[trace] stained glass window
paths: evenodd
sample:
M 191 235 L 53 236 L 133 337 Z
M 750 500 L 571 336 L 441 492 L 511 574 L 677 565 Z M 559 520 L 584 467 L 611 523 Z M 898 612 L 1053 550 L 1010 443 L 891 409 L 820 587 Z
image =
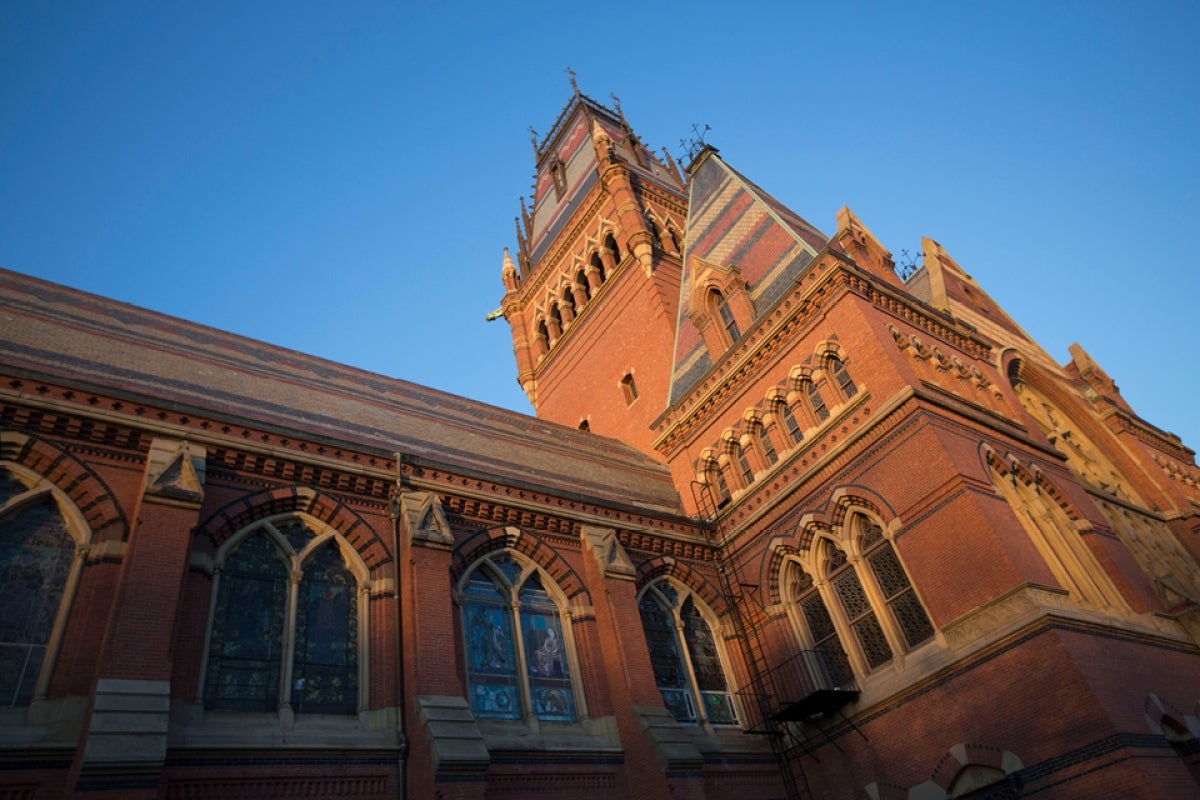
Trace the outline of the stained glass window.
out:
M 645 590 L 639 602 L 641 618 L 656 682 L 666 707 L 679 722 L 696 723 L 705 720 L 713 724 L 737 724 L 737 718 L 712 630 L 689 593 L 681 596 L 667 581 L 660 581 Z
M 565 721 L 575 719 L 574 699 L 568 666 L 563 648 L 561 624 L 557 609 L 542 586 L 537 573 L 533 573 L 526 581 L 519 594 L 521 631 L 526 655 L 526 665 L 533 712 L 539 719 Z
M 285 609 L 287 601 L 288 571 L 273 545 L 263 533 L 255 533 L 245 539 L 226 561 L 221 574 L 210 642 L 209 660 L 205 683 L 205 706 L 211 709 L 251 711 L 275 711 L 279 704 L 279 689 Z
M 543 584 L 538 571 L 529 571 L 516 594 L 519 607 L 515 615 L 511 599 L 524 571 L 521 565 L 509 555 L 501 554 L 476 567 L 463 586 L 463 617 L 467 651 L 467 673 L 472 709 L 478 718 L 521 719 L 525 713 L 544 721 L 572 721 L 578 716 L 559 608 Z M 523 676 L 517 653 L 524 657 Z
M 47 495 L 43 499 L 23 504 L 0 517 L 0 707 L 26 706 L 31 702 L 46 653 L 46 649 L 62 599 L 75 548 L 74 541 L 53 498 Z M 0 471 L 0 506 L 26 492 L 25 487 L 8 472 Z
M 681 655 L 672 613 L 664 606 L 662 601 L 653 591 L 646 591 L 639 604 L 644 632 L 657 685 L 667 708 L 678 721 L 692 723 L 698 720 L 691 692 L 686 681 L 686 668 Z
M 224 560 L 220 570 L 204 685 L 204 706 L 213 710 L 275 712 L 284 704 L 296 713 L 355 714 L 359 706 L 359 585 L 336 541 L 327 538 L 315 545 L 319 533 L 302 518 L 292 518 L 263 524 L 236 544 Z M 291 647 L 291 682 L 283 685 L 284 655 Z M 293 588 L 291 574 L 301 575 Z
M 357 710 L 358 688 L 357 629 L 357 584 L 336 546 L 331 543 L 319 549 L 305 565 L 298 592 L 291 705 L 296 712 L 352 714 Z
M 692 597 L 688 597 L 681 609 L 681 616 L 684 626 L 684 634 L 703 708 L 709 721 L 715 724 L 733 724 L 737 722 L 730 695 L 727 688 L 725 677 L 711 629 L 696 607 Z

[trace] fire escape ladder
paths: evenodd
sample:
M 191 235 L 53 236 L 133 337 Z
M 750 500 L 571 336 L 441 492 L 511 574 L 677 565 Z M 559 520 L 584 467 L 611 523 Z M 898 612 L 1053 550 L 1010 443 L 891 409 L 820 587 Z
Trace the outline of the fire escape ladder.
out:
M 823 723 L 838 716 L 865 740 L 867 736 L 844 714 L 844 707 L 859 697 L 859 691 L 844 651 L 824 649 L 802 650 L 777 663 L 772 664 L 766 640 L 769 619 L 757 585 L 743 580 L 730 551 L 732 544 L 710 485 L 692 484 L 697 506 L 709 525 L 710 542 L 736 640 L 740 641 L 749 684 L 739 695 L 747 732 L 768 737 L 773 747 L 788 800 L 805 800 L 813 795 L 801 761 L 806 755 L 821 763 L 814 750 L 826 741 L 842 751 Z
M 768 737 L 777 761 L 788 800 L 804 800 L 813 797 L 797 751 L 813 756 L 802 736 L 797 736 L 800 727 L 775 718 L 776 702 L 764 638 L 767 619 L 765 611 L 755 595 L 758 587 L 744 583 L 739 577 L 738 570 L 729 557 L 726 530 L 719 516 L 719 508 L 710 485 L 695 482 L 692 487 L 697 506 L 706 520 L 713 523 L 709 533 L 722 592 L 727 604 L 735 638 L 740 643 L 747 671 L 748 690 L 740 691 L 741 707 L 747 732 Z

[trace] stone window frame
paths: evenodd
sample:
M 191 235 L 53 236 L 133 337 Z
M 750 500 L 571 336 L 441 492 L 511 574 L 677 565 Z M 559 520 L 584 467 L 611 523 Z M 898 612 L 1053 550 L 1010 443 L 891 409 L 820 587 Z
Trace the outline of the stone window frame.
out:
M 984 454 L 989 476 L 996 494 L 1008 507 L 1023 528 L 1052 575 L 1073 602 L 1089 608 L 1100 609 L 1119 616 L 1130 616 L 1132 611 L 1108 574 L 1083 540 L 1082 533 L 1089 525 L 1072 506 L 1070 514 L 1059 490 L 1034 464 L 1031 469 L 1014 457 L 1004 458 L 990 448 L 986 448 Z
M 696 714 L 696 722 L 678 721 L 681 725 L 699 727 L 710 733 L 719 730 L 739 729 L 747 717 L 739 705 L 738 688 L 733 679 L 734 673 L 720 620 L 699 594 L 674 576 L 660 575 L 639 588 L 637 595 L 639 607 L 647 592 L 654 592 L 660 603 L 671 614 L 675 629 L 675 642 L 686 673 L 684 677 Z M 722 671 L 726 686 L 725 692 L 736 719 L 735 723 L 714 723 L 710 721 L 701 698 L 690 649 L 686 640 L 681 612 L 688 598 L 692 600 L 694 606 L 701 618 L 708 626 Z M 676 601 L 672 605 L 667 597 L 654 587 L 667 583 L 676 594 Z
M 356 713 L 360 717 L 368 710 L 370 694 L 370 571 L 355 548 L 337 531 L 309 514 L 297 510 L 263 517 L 244 526 L 222 543 L 212 559 L 213 576 L 196 689 L 195 704 L 203 709 L 206 704 L 205 687 L 208 672 L 213 630 L 224 564 L 243 541 L 261 531 L 265 533 L 281 562 L 288 571 L 289 585 L 286 603 L 280 671 L 280 693 L 277 712 L 234 711 L 219 709 L 205 710 L 206 715 L 229 715 L 280 716 L 288 725 L 296 718 L 291 703 L 293 689 L 292 680 L 295 652 L 295 636 L 299 586 L 303 576 L 303 566 L 310 557 L 332 542 L 337 547 L 345 565 L 357 582 L 357 624 L 356 637 L 358 673 Z M 279 531 L 276 524 L 298 519 L 308 525 L 315 535 L 298 553 Z M 350 715 L 325 715 L 335 717 L 342 717 Z
M 535 736 L 543 725 L 576 725 L 588 719 L 587 706 L 569 602 L 567 597 L 553 577 L 539 564 L 515 549 L 506 547 L 489 552 L 468 564 L 454 587 L 454 601 L 460 620 L 464 686 L 467 692 L 467 702 L 471 709 L 471 686 L 466 666 L 467 655 L 470 651 L 469 633 L 462 619 L 468 599 L 465 587 L 477 569 L 484 569 L 503 594 L 507 589 L 510 612 L 509 619 L 513 633 L 513 647 L 518 691 L 521 707 L 519 720 L 487 719 L 488 724 L 523 724 Z M 575 709 L 575 719 L 569 722 L 540 720 L 534 712 L 530 689 L 526 650 L 521 631 L 519 593 L 534 572 L 556 608 L 562 636 L 562 648 L 569 673 Z M 520 570 L 515 580 L 493 562 L 504 555 L 518 565 Z
M 836 527 L 807 526 L 812 540 L 807 550 L 788 559 L 797 566 L 781 570 L 781 584 L 784 590 L 783 598 L 793 625 L 805 649 L 815 647 L 815 640 L 797 603 L 802 597 L 793 596 L 791 570 L 799 568 L 809 575 L 834 625 L 839 643 L 855 675 L 865 677 L 889 668 L 903 669 L 906 656 L 937 641 L 939 633 L 894 541 L 899 524 L 886 525 L 872 513 L 856 508 L 849 511 Z M 900 593 L 888 598 L 868 558 L 885 547 L 890 548 L 929 625 L 931 632 L 926 638 L 910 644 L 900 621 L 893 610 L 892 602 Z M 846 569 L 852 570 L 891 653 L 890 657 L 872 666 L 862 641 L 853 626 L 853 622 L 864 620 L 863 614 L 851 619 L 830 580 L 844 574 Z M 846 566 L 838 566 L 832 573 L 828 568 L 828 550 L 835 547 L 846 555 Z M 866 526 L 878 527 L 878 537 L 864 544 Z
M 27 489 L 0 505 L 0 520 L 21 509 L 43 501 L 48 497 L 53 500 L 63 521 L 64 528 L 75 544 L 75 551 L 65 579 L 59 605 L 45 645 L 46 651 L 36 680 L 32 699 L 29 705 L 0 707 L 0 726 L 25 726 L 30 717 L 30 710 L 46 702 L 52 677 L 60 654 L 75 598 L 87 557 L 92 548 L 92 531 L 81 511 L 60 489 L 44 476 L 14 462 L 0 460 L 0 469 L 8 472 Z

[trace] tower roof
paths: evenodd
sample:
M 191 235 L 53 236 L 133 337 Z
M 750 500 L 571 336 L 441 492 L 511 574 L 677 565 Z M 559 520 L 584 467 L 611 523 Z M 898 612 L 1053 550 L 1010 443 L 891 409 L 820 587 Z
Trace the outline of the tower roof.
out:
M 546 135 L 539 140 L 534 136 L 536 168 L 532 207 L 525 216 L 520 259 L 523 272 L 538 263 L 562 228 L 589 195 L 598 182 L 603 160 L 621 160 L 642 179 L 665 186 L 679 194 L 683 185 L 673 166 L 667 164 L 640 141 L 626 120 L 618 102 L 610 108 L 575 89 L 574 93 Z
M 669 403 L 677 402 L 713 366 L 715 354 L 709 352 L 696 321 L 705 290 L 706 274 L 736 269 L 752 304 L 754 321 L 771 308 L 828 242 L 827 236 L 723 161 L 714 148 L 706 147 L 690 167 L 688 218 L 685 240 L 685 263 L 681 287 L 674 362 Z

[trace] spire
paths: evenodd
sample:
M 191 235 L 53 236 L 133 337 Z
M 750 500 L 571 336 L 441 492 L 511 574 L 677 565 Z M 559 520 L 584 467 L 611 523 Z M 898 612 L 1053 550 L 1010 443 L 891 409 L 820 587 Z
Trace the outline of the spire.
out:
M 515 291 L 519 286 L 519 280 L 517 268 L 511 257 L 507 245 L 503 249 L 502 274 L 502 278 L 506 291 Z

